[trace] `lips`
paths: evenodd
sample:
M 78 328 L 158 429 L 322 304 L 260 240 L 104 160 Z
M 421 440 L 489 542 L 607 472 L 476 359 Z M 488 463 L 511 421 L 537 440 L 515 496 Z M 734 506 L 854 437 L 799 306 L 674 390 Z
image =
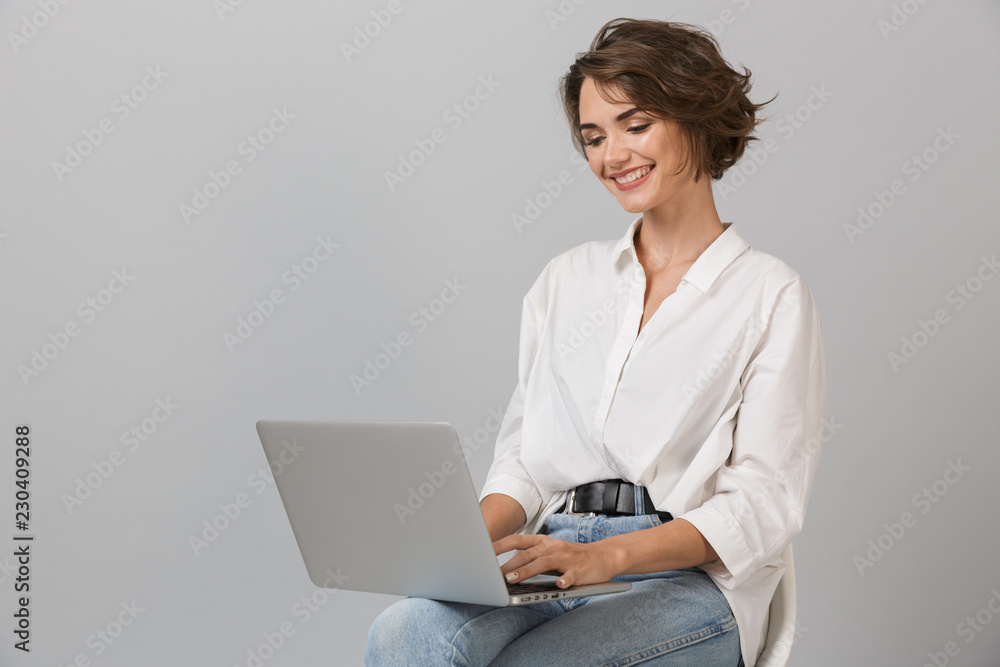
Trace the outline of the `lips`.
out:
M 650 165 L 644 165 L 629 171 L 611 175 L 618 183 L 625 183 L 633 181 L 645 175 L 653 167 Z
M 610 175 L 620 190 L 628 190 L 639 186 L 647 180 L 648 174 L 654 169 L 655 165 L 644 165 L 634 169 Z

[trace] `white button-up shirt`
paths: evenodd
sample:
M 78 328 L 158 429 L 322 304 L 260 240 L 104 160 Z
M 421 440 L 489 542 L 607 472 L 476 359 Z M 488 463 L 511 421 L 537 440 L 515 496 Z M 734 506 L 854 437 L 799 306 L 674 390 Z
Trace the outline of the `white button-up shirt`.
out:
M 565 500 L 567 489 L 594 481 L 619 478 L 647 487 L 656 509 L 693 523 L 717 552 L 721 562 L 702 565 L 728 600 L 739 627 L 745 664 L 753 667 L 765 640 L 769 601 L 786 566 L 779 556 L 801 529 L 828 424 L 825 350 L 818 311 L 803 279 L 783 261 L 749 247 L 732 223 L 697 259 L 637 336 L 644 309 L 645 277 L 632 240 L 641 216 L 620 241 L 590 242 L 568 250 L 550 261 L 524 298 L 520 336 L 519 380 L 497 436 L 494 459 L 480 498 L 499 492 L 518 500 L 528 519 L 521 532 L 536 533 Z

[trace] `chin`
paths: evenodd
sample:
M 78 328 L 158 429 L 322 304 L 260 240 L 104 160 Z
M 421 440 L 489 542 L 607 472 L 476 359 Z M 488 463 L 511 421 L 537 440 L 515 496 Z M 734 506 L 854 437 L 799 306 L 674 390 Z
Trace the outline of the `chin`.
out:
M 634 201 L 625 201 L 618 199 L 620 206 L 627 212 L 635 214 L 644 213 L 646 209 L 644 205 L 641 204 Z

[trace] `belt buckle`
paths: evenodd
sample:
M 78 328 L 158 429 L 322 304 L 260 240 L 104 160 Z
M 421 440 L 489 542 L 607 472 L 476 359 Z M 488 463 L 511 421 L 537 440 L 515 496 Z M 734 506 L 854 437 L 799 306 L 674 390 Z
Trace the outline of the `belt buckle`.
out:
M 575 502 L 576 486 L 570 490 L 566 503 L 566 514 L 577 516 L 588 516 L 592 517 L 597 516 L 597 512 L 574 512 Z

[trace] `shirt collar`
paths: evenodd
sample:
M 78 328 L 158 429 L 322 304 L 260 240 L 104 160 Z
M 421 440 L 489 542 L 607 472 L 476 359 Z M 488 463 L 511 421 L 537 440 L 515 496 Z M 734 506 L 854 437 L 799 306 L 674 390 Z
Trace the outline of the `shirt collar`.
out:
M 733 222 L 723 222 L 724 230 L 698 258 L 683 276 L 682 281 L 692 284 L 705 294 L 723 270 L 751 246 L 739 235 Z M 612 254 L 611 269 L 617 266 L 623 254 L 628 252 L 637 264 L 638 260 L 634 245 L 634 235 L 642 219 L 641 215 L 631 223 L 626 233 L 615 247 Z

